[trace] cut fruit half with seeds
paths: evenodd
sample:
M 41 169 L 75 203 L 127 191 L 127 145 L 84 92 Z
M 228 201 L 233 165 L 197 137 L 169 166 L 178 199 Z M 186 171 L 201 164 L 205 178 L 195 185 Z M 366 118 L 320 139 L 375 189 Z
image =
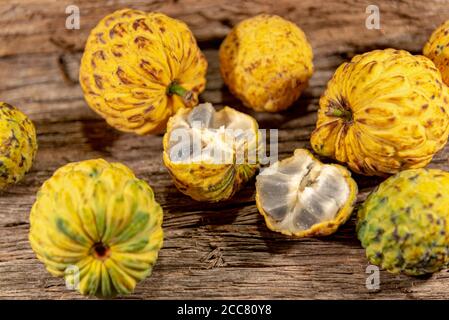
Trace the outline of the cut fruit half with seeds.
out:
M 257 176 L 256 189 L 256 203 L 260 212 L 264 217 L 269 229 L 288 235 L 300 237 L 323 236 L 333 234 L 339 226 L 346 222 L 351 215 L 357 194 L 357 186 L 350 173 L 347 169 L 339 165 L 330 165 L 321 163 L 308 151 L 304 149 L 297 149 L 292 157 L 277 162 L 264 170 Z
M 229 107 L 225 107 L 217 112 L 210 102 L 199 105 L 192 109 L 180 109 L 175 116 L 171 117 L 167 126 L 167 132 L 164 137 L 163 142 L 164 151 L 163 160 L 170 173 L 177 188 L 183 193 L 198 201 L 207 201 L 212 202 L 225 200 L 233 196 L 247 181 L 253 177 L 258 167 L 258 155 L 260 147 L 258 141 L 258 125 L 255 119 L 248 115 L 237 111 Z

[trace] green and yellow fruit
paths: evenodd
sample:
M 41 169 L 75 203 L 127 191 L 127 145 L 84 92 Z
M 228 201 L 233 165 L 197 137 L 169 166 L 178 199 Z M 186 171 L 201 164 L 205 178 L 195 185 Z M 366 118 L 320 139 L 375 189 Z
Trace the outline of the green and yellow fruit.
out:
M 409 275 L 419 275 L 435 272 L 446 267 L 449 261 L 449 196 L 447 190 L 449 190 L 449 173 L 441 170 L 431 169 L 414 169 L 401 172 L 384 181 L 367 199 L 359 209 L 357 228 L 358 237 L 366 251 L 366 256 L 371 263 L 379 266 L 392 273 L 403 273 Z
M 240 23 L 229 33 L 220 47 L 219 53 L 221 74 L 230 91 L 242 101 L 244 105 L 258 111 L 276 112 L 288 108 L 300 95 L 306 87 L 313 72 L 313 56 L 312 49 L 303 32 L 297 25 L 278 16 L 262 14 L 245 20 Z
M 423 54 L 433 61 L 436 67 L 440 70 L 443 80 L 446 85 L 449 85 L 449 25 L 449 20 L 440 26 L 434 31 L 429 39 L 425 45 L 423 49 Z
M 39 260 L 45 264 L 47 270 L 55 276 L 65 276 L 67 282 L 73 285 L 78 285 L 78 289 L 82 294 L 109 297 L 119 294 L 127 294 L 132 292 L 138 282 L 150 275 L 163 241 L 162 219 L 164 215 L 159 204 L 155 201 L 153 192 L 146 182 L 137 178 L 130 169 L 119 163 L 109 163 L 101 159 L 68 164 L 60 168 L 43 185 L 39 191 L 30 215 L 30 243 Z M 74 275 L 73 270 L 80 271 Z
M 325 236 L 334 233 L 338 227 L 346 222 L 352 213 L 358 190 L 357 185 L 351 177 L 351 173 L 345 168 L 339 165 L 333 165 L 323 164 L 308 151 L 304 149 L 297 149 L 292 157 L 277 162 L 265 169 L 257 176 L 256 189 L 256 204 L 269 229 L 285 234 L 300 237 Z
M 353 171 L 366 175 L 377 175 L 382 176 L 396 173 L 402 170 L 423 167 L 429 163 L 436 152 L 443 148 L 447 141 L 449 133 L 449 114 L 448 89 L 443 83 L 439 72 L 428 58 L 421 56 L 414 56 L 403 50 L 386 49 L 378 50 L 355 56 L 349 63 L 342 64 L 336 71 L 320 101 L 316 128 L 311 137 L 311 145 L 317 154 L 330 157 L 347 164 Z
M 37 143 L 35 127 L 29 118 L 16 108 L 4 102 L 0 102 L 0 190 L 4 189 L 8 186 L 21 180 L 25 174 L 31 167 L 37 151 Z
M 182 109 L 169 120 L 166 133 L 163 140 L 164 151 L 163 156 L 164 163 L 170 173 L 177 188 L 183 193 L 198 201 L 205 201 L 214 202 L 228 199 L 234 195 L 247 181 L 253 177 L 258 167 L 258 154 L 260 149 L 258 141 L 258 123 L 250 116 L 227 107 L 217 112 L 211 104 L 205 103 L 198 106 L 191 110 L 187 109 Z
M 207 63 L 187 25 L 180 21 L 159 13 L 149 13 L 128 9 L 114 12 L 102 19 L 89 35 L 81 63 L 79 79 L 88 105 L 105 119 L 112 126 L 122 131 L 140 134 L 158 133 L 165 129 L 168 118 L 181 108 L 192 107 L 198 103 L 198 94 L 205 89 Z

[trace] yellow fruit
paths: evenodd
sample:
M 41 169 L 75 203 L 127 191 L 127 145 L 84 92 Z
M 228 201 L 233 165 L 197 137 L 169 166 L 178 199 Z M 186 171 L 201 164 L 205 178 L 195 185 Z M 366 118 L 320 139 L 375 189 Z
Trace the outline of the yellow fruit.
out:
M 4 189 L 9 185 L 17 182 L 21 180 L 25 174 L 31 167 L 37 151 L 36 131 L 34 125 L 28 117 L 16 108 L 4 102 L 0 102 L 0 189 Z
M 247 181 L 253 177 L 258 167 L 257 154 L 260 150 L 258 146 L 258 125 L 255 119 L 245 114 L 228 107 L 216 112 L 211 104 L 205 103 L 198 106 L 191 110 L 187 109 L 182 109 L 169 120 L 166 133 L 163 139 L 163 160 L 170 173 L 177 188 L 183 193 L 198 201 L 205 201 L 214 202 L 227 199 L 233 196 Z
M 292 157 L 277 162 L 265 169 L 257 176 L 256 187 L 256 204 L 259 211 L 264 217 L 269 229 L 288 235 L 300 237 L 325 236 L 333 233 L 349 219 L 353 209 L 358 189 L 348 170 L 342 166 L 323 164 L 308 151 L 304 149 L 297 149 Z
M 221 74 L 225 83 L 233 94 L 243 101 L 244 105 L 258 111 L 276 112 L 288 108 L 300 95 L 306 87 L 313 72 L 313 66 L 312 62 L 313 56 L 312 49 L 302 30 L 293 23 L 278 16 L 262 14 L 245 20 L 232 29 L 221 45 L 219 53 Z
M 403 50 L 386 49 L 378 50 L 355 56 L 349 63 L 342 64 L 336 71 L 320 100 L 317 124 L 311 138 L 311 144 L 316 153 L 323 156 L 331 157 L 348 165 L 353 171 L 366 175 L 388 175 L 406 169 L 423 167 L 429 163 L 436 152 L 443 148 L 449 135 L 448 96 L 448 89 L 442 82 L 440 74 L 431 61 L 423 56 L 414 56 Z
M 82 294 L 109 297 L 118 294 L 127 294 L 133 291 L 138 282 L 150 275 L 163 242 L 163 232 L 161 227 L 163 215 L 162 209 L 155 200 L 153 192 L 146 182 L 136 178 L 130 169 L 119 163 L 110 163 L 100 159 L 67 164 L 56 171 L 52 177 L 45 182 L 39 191 L 30 215 L 30 231 L 29 238 L 31 245 L 39 260 L 43 262 L 50 273 L 56 276 L 65 276 L 67 283 L 76 286 L 79 279 L 78 289 Z
M 449 85 L 449 25 L 449 20 L 440 26 L 434 31 L 429 39 L 425 45 L 423 49 L 423 54 L 432 60 L 441 73 L 443 81 L 447 85 Z
M 80 82 L 88 105 L 105 119 L 112 126 L 122 131 L 140 134 L 157 133 L 164 130 L 169 117 L 179 109 L 196 105 L 198 101 L 198 94 L 205 89 L 207 63 L 187 25 L 180 21 L 159 13 L 148 13 L 124 8 L 105 17 L 91 32 L 87 41 L 80 68 Z

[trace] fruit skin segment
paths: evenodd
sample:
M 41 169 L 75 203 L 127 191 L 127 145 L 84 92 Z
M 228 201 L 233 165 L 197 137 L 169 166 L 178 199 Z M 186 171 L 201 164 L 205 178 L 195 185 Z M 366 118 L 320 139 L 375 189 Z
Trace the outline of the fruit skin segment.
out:
M 446 267 L 449 261 L 449 198 L 447 192 L 449 188 L 449 173 L 438 169 L 414 169 L 401 172 L 389 178 L 380 184 L 378 188 L 371 193 L 359 209 L 358 214 L 357 231 L 358 237 L 366 251 L 366 256 L 370 262 L 392 273 L 403 273 L 409 275 L 416 276 L 435 272 Z
M 45 264 L 47 270 L 54 276 L 66 277 L 66 281 L 73 283 L 74 279 L 66 270 L 73 267 L 79 269 L 79 292 L 85 295 L 93 295 L 103 297 L 110 297 L 120 294 L 130 294 L 138 282 L 150 275 L 163 241 L 162 219 L 164 215 L 159 204 L 155 201 L 153 192 L 146 182 L 136 178 L 130 169 L 119 163 L 109 163 L 102 159 L 96 159 L 74 163 L 70 163 L 60 168 L 41 187 L 31 211 L 29 240 L 32 248 L 39 260 Z
M 349 196 L 345 203 L 339 210 L 334 219 L 314 224 L 310 229 L 293 232 L 289 230 L 280 229 L 277 225 L 276 221 L 264 210 L 260 196 L 259 187 L 259 181 L 256 182 L 256 205 L 260 213 L 264 218 L 267 226 L 270 230 L 281 233 L 288 236 L 294 236 L 300 238 L 306 237 L 327 236 L 335 233 L 340 226 L 347 222 L 351 215 L 357 198 L 358 188 L 356 182 L 352 179 L 350 171 L 344 167 L 337 164 L 330 165 L 331 166 L 337 169 L 343 177 L 349 189 Z M 311 158 L 313 162 L 323 165 L 320 161 L 313 156 L 307 149 L 296 149 L 293 157 L 304 155 Z M 289 161 L 292 157 L 280 161 L 277 165 L 282 165 L 283 162 Z
M 432 60 L 441 73 L 443 81 L 447 85 L 449 85 L 449 49 L 448 45 L 449 41 L 449 20 L 438 27 L 432 34 L 426 43 L 423 49 L 423 54 L 427 57 Z
M 81 63 L 79 79 L 86 101 L 91 108 L 100 115 L 112 126 L 119 130 L 142 135 L 161 132 L 165 129 L 168 118 L 182 108 L 190 108 L 198 103 L 198 95 L 205 89 L 207 62 L 197 45 L 195 38 L 185 23 L 160 13 L 146 12 L 129 9 L 124 9 L 115 12 L 102 19 L 89 35 Z
M 171 161 L 169 153 L 170 148 L 169 144 L 171 132 L 179 127 L 181 119 L 186 118 L 191 111 L 188 109 L 180 109 L 176 115 L 169 119 L 167 126 L 167 131 L 163 139 L 163 161 L 170 174 L 175 185 L 179 191 L 197 201 L 214 202 L 223 201 L 229 199 L 245 185 L 254 175 L 259 167 L 258 162 L 250 163 L 246 161 L 243 163 L 213 163 L 206 161 L 198 161 L 187 163 Z M 249 115 L 239 112 L 227 106 L 216 113 L 230 118 L 234 117 L 251 123 L 251 130 L 255 138 L 245 147 L 247 151 L 252 150 L 258 151 L 259 145 L 258 140 L 259 138 L 257 121 Z
M 263 14 L 245 20 L 241 22 L 231 30 L 221 45 L 219 51 L 220 69 L 223 80 L 233 94 L 241 100 L 244 105 L 257 111 L 276 112 L 286 109 L 299 98 L 302 91 L 307 87 L 309 79 L 313 72 L 313 56 L 312 49 L 303 31 L 293 23 L 278 16 Z
M 424 167 L 430 162 L 434 154 L 443 148 L 449 135 L 449 119 L 448 88 L 443 84 L 440 73 L 429 59 L 423 56 L 414 56 L 403 50 L 386 49 L 372 51 L 355 57 L 348 63 L 343 63 L 336 71 L 320 100 L 317 125 L 311 136 L 311 144 L 315 152 L 320 155 L 330 157 L 347 164 L 352 171 L 365 175 L 387 176 L 403 170 Z
M 6 189 L 10 185 L 16 183 L 22 179 L 26 172 L 28 172 L 32 165 L 38 148 L 37 144 L 36 131 L 34 126 L 30 119 L 18 109 L 4 102 L 0 102 L 0 190 Z

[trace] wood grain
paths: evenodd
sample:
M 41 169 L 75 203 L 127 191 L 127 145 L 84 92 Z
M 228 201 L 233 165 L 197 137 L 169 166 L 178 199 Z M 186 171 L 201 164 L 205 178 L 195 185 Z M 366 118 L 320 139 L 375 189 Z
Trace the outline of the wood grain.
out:
M 164 209 L 165 243 L 152 276 L 139 284 L 134 294 L 124 298 L 144 299 L 255 298 L 267 299 L 328 298 L 392 299 L 413 298 L 449 298 L 449 273 L 443 271 L 425 279 L 391 275 L 382 271 L 380 289 L 373 292 L 365 288 L 367 260 L 354 233 L 354 218 L 333 236 L 320 239 L 292 239 L 269 231 L 257 211 L 254 201 L 254 182 L 249 183 L 233 200 L 217 204 L 198 203 L 179 193 L 174 187 L 161 161 L 161 136 L 140 137 L 119 132 L 109 127 L 85 105 L 77 80 L 80 56 L 89 31 L 101 17 L 116 9 L 125 7 L 161 11 L 187 22 L 195 34 L 209 62 L 207 89 L 200 98 L 220 106 L 229 105 L 254 115 L 262 128 L 279 128 L 279 157 L 285 158 L 297 147 L 309 147 L 309 136 L 314 127 L 318 99 L 332 73 L 339 64 L 355 54 L 376 48 L 393 47 L 419 52 L 433 28 L 449 17 L 449 1 L 422 1 L 414 0 L 392 1 L 377 1 L 381 11 L 381 30 L 365 29 L 366 7 L 371 1 L 312 1 L 241 1 L 230 6 L 229 1 L 182 0 L 176 1 L 104 1 L 0 0 L 0 99 L 17 106 L 31 117 L 38 130 L 39 152 L 33 168 L 23 181 L 0 195 L 0 299 L 78 299 L 84 297 L 66 289 L 62 279 L 51 277 L 34 255 L 28 243 L 29 211 L 39 187 L 57 168 L 68 162 L 100 157 L 126 164 L 151 185 Z M 304 29 L 314 48 L 316 71 L 306 92 L 290 110 L 279 114 L 255 114 L 245 109 L 225 88 L 219 75 L 217 49 L 222 39 L 234 24 L 245 18 L 263 12 L 276 13 L 294 21 Z M 81 8 L 81 30 L 65 30 L 65 6 L 75 4 Z M 361 191 L 358 198 L 361 202 L 380 179 L 355 176 Z M 431 166 L 448 169 L 449 146 L 435 157 Z

